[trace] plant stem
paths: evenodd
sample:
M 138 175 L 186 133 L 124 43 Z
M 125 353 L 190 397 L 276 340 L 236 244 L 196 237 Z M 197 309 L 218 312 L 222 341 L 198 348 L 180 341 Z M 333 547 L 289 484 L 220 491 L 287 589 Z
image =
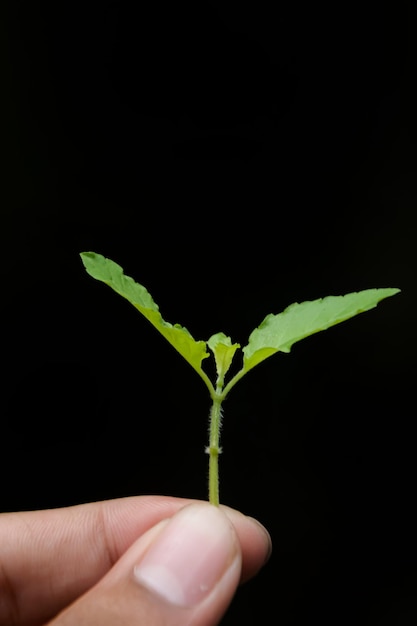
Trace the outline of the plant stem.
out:
M 209 440 L 209 446 L 205 449 L 209 456 L 209 500 L 212 505 L 219 506 L 219 482 L 218 459 L 221 449 L 219 446 L 221 423 L 222 411 L 221 405 L 224 398 L 221 392 L 221 387 L 217 384 L 216 392 L 212 394 L 212 405 L 210 413 Z
M 247 372 L 247 370 L 243 367 L 228 383 L 225 387 L 223 393 L 223 399 L 224 399 L 231 389 Z

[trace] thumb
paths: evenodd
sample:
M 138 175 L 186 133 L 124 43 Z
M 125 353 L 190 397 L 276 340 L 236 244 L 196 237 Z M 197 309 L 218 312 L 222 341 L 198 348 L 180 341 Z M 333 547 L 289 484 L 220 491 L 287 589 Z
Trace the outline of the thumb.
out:
M 84 626 L 96 624 L 107 626 L 118 624 L 126 625 L 167 626 L 213 626 L 218 623 L 231 601 L 239 583 L 241 572 L 241 549 L 232 523 L 222 510 L 208 503 L 194 503 L 186 506 L 172 517 L 157 524 L 135 542 L 101 581 L 51 622 L 49 626 Z

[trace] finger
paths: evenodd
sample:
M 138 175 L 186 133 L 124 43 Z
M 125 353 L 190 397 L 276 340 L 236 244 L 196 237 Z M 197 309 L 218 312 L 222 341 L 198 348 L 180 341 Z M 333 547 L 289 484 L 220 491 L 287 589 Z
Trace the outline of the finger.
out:
M 241 584 L 249 580 L 256 575 L 269 559 L 272 551 L 272 540 L 266 528 L 257 520 L 251 517 L 247 516 L 232 508 L 221 505 L 220 507 L 230 519 L 233 524 L 239 540 L 242 550 L 242 568 L 240 582 Z
M 210 626 L 218 623 L 232 599 L 240 580 L 242 561 L 242 550 L 234 525 L 224 511 L 207 503 L 192 503 L 183 508 L 170 519 L 162 522 L 150 530 L 131 546 L 109 573 L 93 588 L 51 622 L 49 626 L 85 626 L 89 625 L 112 626 L 117 623 L 129 625 L 164 626 Z
M 160 496 L 139 496 L 46 511 L 5 514 L 0 515 L 0 544 L 2 548 L 0 563 L 0 623 L 42 624 L 53 616 L 99 581 L 135 540 L 160 521 L 169 518 L 192 500 Z M 265 532 L 260 532 L 255 522 L 234 510 L 225 508 L 227 514 L 235 525 L 243 553 L 242 578 L 246 579 L 254 575 L 262 565 L 268 540 Z
M 124 551 L 143 533 L 162 519 L 170 516 L 189 501 L 166 497 L 133 497 L 51 510 L 4 514 L 0 515 L 0 624 L 42 624 L 98 581 L 111 567 Z

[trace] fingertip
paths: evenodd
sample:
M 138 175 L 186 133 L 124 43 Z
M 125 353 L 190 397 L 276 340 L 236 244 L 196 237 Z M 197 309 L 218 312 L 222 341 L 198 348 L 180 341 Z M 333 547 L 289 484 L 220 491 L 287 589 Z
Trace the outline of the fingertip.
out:
M 247 520 L 256 527 L 256 529 L 264 545 L 263 551 L 264 555 L 263 565 L 265 565 L 269 560 L 272 554 L 272 550 L 273 548 L 271 535 L 264 525 L 258 520 L 250 516 L 246 516 Z
M 251 516 L 247 516 L 236 510 L 223 505 L 219 508 L 222 508 L 233 524 L 241 546 L 242 556 L 242 567 L 241 584 L 255 576 L 270 559 L 272 552 L 272 540 L 270 534 L 263 524 Z
M 229 519 L 217 508 L 205 502 L 186 506 L 173 517 L 134 569 L 135 579 L 173 604 L 186 607 L 200 603 L 211 591 L 237 557 L 240 564 L 240 549 L 234 528 Z

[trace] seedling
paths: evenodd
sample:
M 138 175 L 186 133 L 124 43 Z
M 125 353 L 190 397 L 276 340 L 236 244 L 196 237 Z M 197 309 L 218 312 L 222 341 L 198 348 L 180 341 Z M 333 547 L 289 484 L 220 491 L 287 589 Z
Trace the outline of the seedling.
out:
M 119 265 L 99 254 L 91 252 L 83 252 L 81 258 L 86 270 L 92 277 L 109 285 L 112 289 L 125 298 L 159 331 L 196 371 L 207 386 L 212 402 L 209 429 L 209 443 L 205 451 L 209 454 L 209 501 L 215 505 L 219 505 L 219 488 L 218 459 L 221 449 L 219 444 L 223 402 L 236 383 L 254 367 L 277 352 L 289 353 L 293 344 L 313 334 L 326 329 L 374 307 L 382 300 L 399 292 L 397 288 L 369 289 L 340 296 L 330 296 L 320 299 L 290 305 L 281 313 L 267 315 L 260 325 L 249 336 L 248 343 L 243 349 L 243 364 L 240 370 L 226 382 L 225 378 L 236 352 L 241 346 L 237 343 L 232 344 L 231 339 L 222 332 L 213 335 L 206 341 L 196 341 L 187 329 L 177 324 L 173 325 L 163 319 L 160 313 L 159 308 L 146 288 L 125 274 Z M 217 376 L 214 384 L 210 379 L 202 367 L 202 363 L 210 354 L 207 347 L 214 357 Z

